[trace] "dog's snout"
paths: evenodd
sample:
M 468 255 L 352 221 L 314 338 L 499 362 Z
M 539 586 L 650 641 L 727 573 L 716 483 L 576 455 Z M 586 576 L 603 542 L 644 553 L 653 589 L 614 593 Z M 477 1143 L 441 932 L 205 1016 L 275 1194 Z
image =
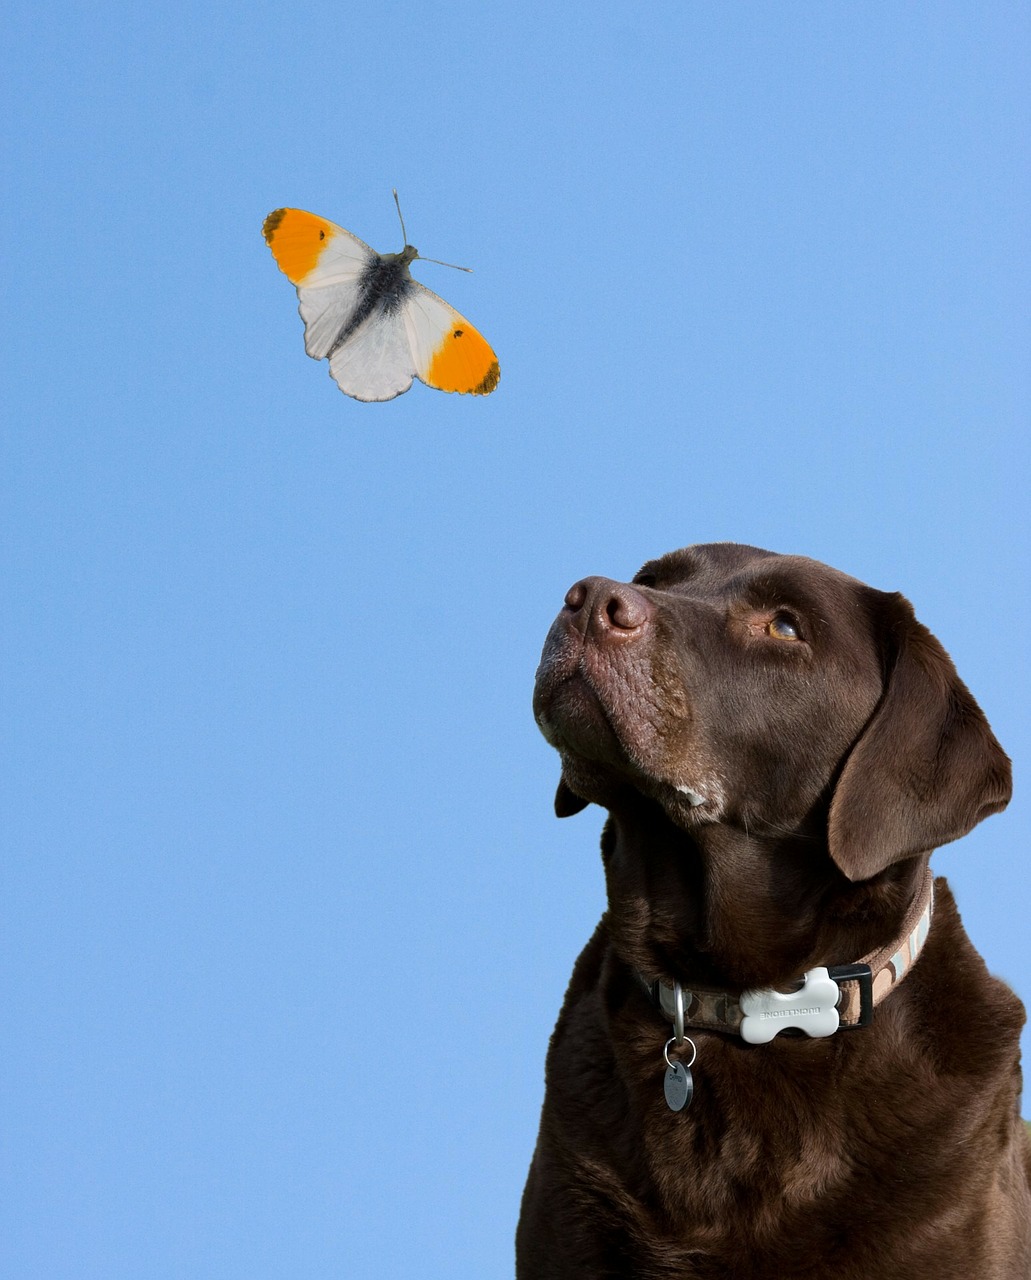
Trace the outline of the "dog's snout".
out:
M 599 577 L 588 577 L 574 584 L 565 595 L 566 608 L 579 630 L 599 640 L 625 640 L 637 635 L 646 627 L 652 616 L 653 606 L 643 594 L 631 585 Z

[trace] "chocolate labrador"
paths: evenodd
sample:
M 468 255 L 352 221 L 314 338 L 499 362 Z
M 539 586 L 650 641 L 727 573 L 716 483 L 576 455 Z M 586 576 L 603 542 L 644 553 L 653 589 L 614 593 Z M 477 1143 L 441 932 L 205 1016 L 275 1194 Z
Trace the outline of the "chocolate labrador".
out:
M 1031 1149 L 1019 1115 L 1021 1002 L 987 970 L 965 933 L 948 886 L 928 873 L 929 852 L 1007 805 L 1010 763 L 946 653 L 899 594 L 883 593 L 815 561 L 730 543 L 683 549 L 646 564 L 630 585 L 592 576 L 572 586 L 545 642 L 533 701 L 538 724 L 563 761 L 555 811 L 565 817 L 594 802 L 609 811 L 601 843 L 609 906 L 577 963 L 548 1052 L 544 1108 L 516 1236 L 520 1279 L 634 1277 L 638 1280 L 1015 1280 L 1031 1275 Z

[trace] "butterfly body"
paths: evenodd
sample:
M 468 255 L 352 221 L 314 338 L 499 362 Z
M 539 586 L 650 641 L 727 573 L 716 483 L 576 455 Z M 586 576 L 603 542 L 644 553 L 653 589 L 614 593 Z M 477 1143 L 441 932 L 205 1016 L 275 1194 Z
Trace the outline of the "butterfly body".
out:
M 333 223 L 305 211 L 285 208 L 266 217 L 263 232 L 277 263 L 297 289 L 300 313 L 305 325 L 305 349 L 311 358 L 329 360 L 331 375 L 344 392 L 362 401 L 389 400 L 409 389 L 414 377 L 437 389 L 472 394 L 489 394 L 501 378 L 496 355 L 479 332 L 448 304 L 412 277 L 409 266 L 420 254 L 408 243 L 399 253 L 380 254 L 351 233 Z

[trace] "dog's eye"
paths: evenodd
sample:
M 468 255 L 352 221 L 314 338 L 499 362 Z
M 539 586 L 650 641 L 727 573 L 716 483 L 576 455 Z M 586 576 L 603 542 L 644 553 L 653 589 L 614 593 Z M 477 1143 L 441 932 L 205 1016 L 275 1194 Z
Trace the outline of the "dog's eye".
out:
M 781 612 L 776 614 L 767 624 L 765 629 L 767 634 L 774 638 L 789 641 L 801 641 L 801 633 L 795 621 L 790 615 Z

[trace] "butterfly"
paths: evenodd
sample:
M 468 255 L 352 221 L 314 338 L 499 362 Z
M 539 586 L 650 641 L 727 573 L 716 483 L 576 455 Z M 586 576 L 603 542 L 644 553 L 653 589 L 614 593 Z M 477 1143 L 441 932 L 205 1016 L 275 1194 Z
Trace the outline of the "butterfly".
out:
M 308 211 L 283 207 L 269 214 L 263 225 L 263 234 L 279 267 L 297 289 L 307 355 L 315 359 L 328 358 L 330 374 L 343 392 L 361 401 L 387 401 L 408 390 L 415 376 L 432 388 L 484 396 L 494 390 L 501 378 L 497 357 L 482 335 L 453 308 L 411 276 L 409 266 L 421 255 L 406 241 L 402 252 L 382 255 L 347 230 Z

